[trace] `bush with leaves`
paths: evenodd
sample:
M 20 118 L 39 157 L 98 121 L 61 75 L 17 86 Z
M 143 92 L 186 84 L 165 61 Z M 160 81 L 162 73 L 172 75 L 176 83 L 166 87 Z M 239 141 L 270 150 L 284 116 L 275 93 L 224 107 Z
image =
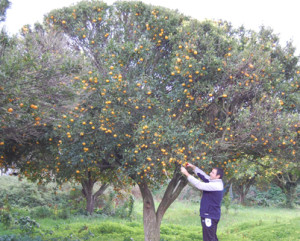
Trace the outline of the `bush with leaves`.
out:
M 279 187 L 273 184 L 271 184 L 268 189 L 262 190 L 261 189 L 256 187 L 252 187 L 250 192 L 247 196 L 247 200 L 248 204 L 249 202 L 255 205 L 264 206 L 273 206 L 280 207 L 284 206 L 285 202 L 286 202 L 286 198 L 284 194 Z
M 6 229 L 10 228 L 14 221 L 13 217 L 12 216 L 9 211 L 5 210 L 1 210 L 0 213 L 0 222 L 4 227 Z
M 53 215 L 53 210 L 47 206 L 41 206 L 34 208 L 30 209 L 30 216 L 41 219 L 44 218 L 51 218 Z
M 24 217 L 20 217 L 17 221 L 17 225 L 18 223 L 19 227 L 23 233 L 29 234 L 33 234 L 40 226 L 36 221 L 32 219 L 28 216 Z
M 30 182 L 24 178 L 21 182 L 18 177 L 12 176 L 1 176 L 0 179 L 1 188 L 0 193 L 0 207 L 6 206 L 6 203 L 13 207 L 22 207 L 24 208 L 29 207 L 48 206 L 52 206 L 56 204 L 62 204 L 67 203 L 69 198 L 67 194 L 60 190 L 56 191 L 56 185 L 52 183 L 44 186 L 38 185 L 35 183 Z

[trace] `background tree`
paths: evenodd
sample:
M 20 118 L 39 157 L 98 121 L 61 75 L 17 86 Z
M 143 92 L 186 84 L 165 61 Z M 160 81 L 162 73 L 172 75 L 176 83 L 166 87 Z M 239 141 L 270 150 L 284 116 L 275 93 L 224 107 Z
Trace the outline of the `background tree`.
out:
M 264 178 L 269 181 L 277 185 L 282 191 L 285 194 L 286 198 L 285 206 L 288 208 L 293 208 L 296 197 L 296 189 L 299 182 L 299 162 L 292 162 L 288 159 L 282 160 L 284 159 L 279 159 L 275 157 L 272 158 L 268 156 L 264 158 L 259 162 L 253 162 L 258 166 L 262 167 L 264 172 L 263 173 Z
M 0 3 L 0 22 L 1 22 L 5 21 L 6 17 L 6 12 L 9 7 L 10 7 L 11 3 L 10 1 L 6 0 L 1 0 Z
M 51 140 L 49 134 L 52 130 L 52 124 L 58 114 L 66 109 L 65 101 L 69 100 L 72 95 L 72 90 L 70 84 L 70 75 L 77 72 L 80 68 L 78 59 L 74 53 L 68 47 L 66 39 L 60 34 L 53 32 L 45 32 L 41 25 L 36 25 L 33 30 L 26 26 L 21 29 L 21 36 L 17 37 L 12 37 L 6 36 L 1 43 L 0 70 L 1 74 L 0 79 L 0 115 L 1 119 L 0 130 L 0 149 L 1 165 L 7 168 L 14 168 L 16 165 L 26 177 L 32 176 L 36 177 L 41 175 L 45 172 L 39 170 L 39 165 L 32 165 L 31 162 L 36 157 L 41 163 L 44 158 L 49 158 L 46 151 Z
M 196 127 L 203 132 L 194 150 L 204 155 L 203 162 L 205 166 L 213 163 L 225 168 L 229 176 L 235 172 L 233 163 L 239 158 L 250 155 L 257 159 L 266 156 L 285 156 L 289 162 L 297 163 L 299 128 L 298 102 L 299 98 L 299 73 L 298 58 L 293 55 L 294 50 L 289 43 L 285 48 L 281 48 L 278 43 L 278 37 L 269 30 L 263 29 L 258 33 L 247 31 L 242 28 L 235 30 L 226 22 L 206 22 L 200 24 L 196 21 L 190 21 L 184 25 L 181 31 L 181 39 L 189 35 L 189 41 L 182 41 L 174 58 L 174 74 L 178 79 L 179 83 L 175 89 L 186 96 L 179 102 L 174 101 L 174 109 L 185 113 L 191 118 L 184 118 L 188 126 Z M 222 30 L 226 32 L 222 35 L 216 35 Z M 281 58 L 282 54 L 285 58 Z
M 239 202 L 243 205 L 247 204 L 246 203 L 246 197 L 251 187 L 260 185 L 261 182 L 267 183 L 271 182 L 269 181 L 271 180 L 264 178 L 264 169 L 261 165 L 257 165 L 255 162 L 251 162 L 251 156 L 248 156 L 246 161 L 244 160 L 237 160 L 235 163 L 235 170 L 238 170 L 237 171 L 231 180 L 233 190 L 239 197 Z
M 298 186 L 300 181 L 299 174 L 299 167 L 298 169 L 294 169 L 289 172 L 286 171 L 275 174 L 274 180 L 275 184 L 279 187 L 285 195 L 286 197 L 286 201 L 285 206 L 289 208 L 294 208 L 295 206 L 296 196 L 296 192 L 297 184 Z

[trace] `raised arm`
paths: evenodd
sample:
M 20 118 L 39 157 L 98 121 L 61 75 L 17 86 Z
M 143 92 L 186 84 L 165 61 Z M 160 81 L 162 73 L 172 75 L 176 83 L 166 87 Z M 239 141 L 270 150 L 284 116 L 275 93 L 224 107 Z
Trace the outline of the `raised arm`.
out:
M 201 169 L 190 163 L 186 163 L 188 164 L 186 166 L 191 168 L 198 177 L 202 179 L 201 180 L 207 183 L 208 181 L 209 183 L 209 180 L 210 176 L 208 175 L 203 171 Z
M 198 189 L 205 191 L 222 191 L 223 189 L 223 182 L 221 181 L 203 182 L 202 182 L 198 180 L 190 174 L 188 172 L 184 167 L 181 167 L 181 172 L 186 176 L 188 181 L 194 186 Z M 197 171 L 195 167 L 195 172 L 196 174 L 196 170 Z M 201 171 L 200 168 L 199 170 Z M 206 173 L 205 175 L 207 176 Z M 207 180 L 206 178 L 205 180 Z
M 194 172 L 198 177 L 202 179 L 202 181 L 208 183 L 206 182 L 210 182 L 209 181 L 210 176 L 205 173 L 205 172 L 200 169 L 201 168 L 196 167 L 194 171 Z
M 188 175 L 187 178 L 190 183 L 195 187 L 200 190 L 207 191 L 222 191 L 223 189 L 223 183 L 221 182 L 202 182 L 197 179 L 191 175 Z

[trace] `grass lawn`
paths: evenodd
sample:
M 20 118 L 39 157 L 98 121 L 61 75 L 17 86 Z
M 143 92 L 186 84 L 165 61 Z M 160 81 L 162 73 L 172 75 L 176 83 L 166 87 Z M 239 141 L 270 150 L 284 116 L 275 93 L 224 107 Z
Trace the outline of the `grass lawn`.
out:
M 279 240 L 293 241 L 300 240 L 300 210 L 296 209 L 292 210 L 288 209 L 232 206 L 227 213 L 225 209 L 222 210 L 222 216 L 218 226 L 218 236 L 221 241 L 248 240 L 253 240 L 255 241 L 268 240 L 272 241 Z M 132 221 L 98 215 L 90 216 L 74 216 L 66 220 L 49 218 L 36 220 L 40 225 L 39 231 L 44 234 L 42 239 L 35 240 L 75 240 L 108 241 L 143 241 L 142 202 L 136 201 L 134 209 L 134 215 Z M 163 219 L 161 227 L 161 241 L 183 241 L 202 240 L 202 232 L 199 214 L 199 203 L 183 202 L 177 201 L 168 209 Z M 0 241 L 6 239 L 1 239 L 4 235 L 21 233 L 19 229 L 12 229 L 4 230 L 3 226 L 0 224 Z

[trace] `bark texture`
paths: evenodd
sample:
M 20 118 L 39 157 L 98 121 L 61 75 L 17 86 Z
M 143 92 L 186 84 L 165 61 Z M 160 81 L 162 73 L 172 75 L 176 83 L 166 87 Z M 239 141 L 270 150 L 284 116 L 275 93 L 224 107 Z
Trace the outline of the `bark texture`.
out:
M 154 201 L 153 196 L 146 182 L 139 184 L 139 187 L 142 195 L 143 201 L 143 219 L 144 229 L 145 241 L 160 241 L 160 228 L 162 219 L 166 211 L 169 207 L 176 199 L 179 195 L 182 190 L 186 185 L 188 181 L 178 171 L 174 173 L 174 174 L 157 209 L 157 212 L 155 209 L 155 205 Z
M 294 204 L 296 196 L 296 192 L 297 184 L 299 183 L 300 179 L 300 177 L 296 174 L 288 173 L 284 173 L 286 174 L 277 174 L 276 176 L 275 183 L 279 186 L 282 191 L 286 196 L 286 202 L 285 206 L 288 208 L 294 208 Z
M 92 179 L 92 178 L 89 172 L 88 178 L 84 180 L 81 182 L 82 188 L 82 192 L 84 196 L 86 199 L 86 211 L 90 214 L 92 214 L 94 210 L 96 201 L 97 201 L 98 197 L 102 195 L 107 188 L 108 186 L 109 185 L 105 183 L 101 185 L 101 187 L 94 193 L 93 194 L 93 189 L 94 185 L 97 181 Z

